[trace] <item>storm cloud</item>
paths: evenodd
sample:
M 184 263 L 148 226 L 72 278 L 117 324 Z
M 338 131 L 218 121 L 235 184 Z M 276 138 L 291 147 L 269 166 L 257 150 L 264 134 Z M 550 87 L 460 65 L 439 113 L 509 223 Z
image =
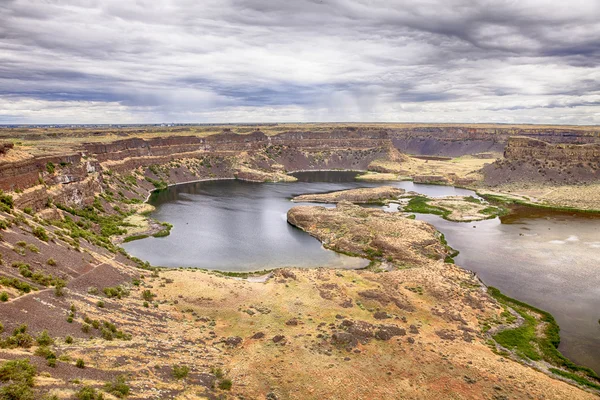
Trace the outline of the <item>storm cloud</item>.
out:
M 299 0 L 289 1 L 229 0 L 0 0 L 0 123 L 253 122 L 336 121 L 445 122 L 472 122 L 600 124 L 600 3 L 596 0 L 479 0 Z

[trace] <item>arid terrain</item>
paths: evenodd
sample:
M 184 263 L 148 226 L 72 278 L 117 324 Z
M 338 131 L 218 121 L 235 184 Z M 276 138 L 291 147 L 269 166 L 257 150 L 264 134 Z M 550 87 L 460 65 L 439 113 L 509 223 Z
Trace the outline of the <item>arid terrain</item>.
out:
M 586 210 L 600 210 L 600 129 L 593 127 L 564 127 L 485 125 L 307 125 L 92 128 L 0 128 L 0 332 L 0 399 L 172 399 L 339 399 L 455 398 L 459 399 L 598 398 L 600 380 L 594 372 L 571 362 L 558 352 L 559 328 L 551 315 L 486 287 L 475 275 L 454 264 L 455 251 L 432 225 L 415 219 L 412 213 L 429 212 L 457 221 L 471 221 L 505 214 L 513 203 Z M 297 205 L 288 212 L 288 222 L 318 239 L 327 249 L 371 260 L 364 270 L 280 269 L 253 274 L 224 273 L 193 269 L 160 269 L 127 254 L 118 244 L 145 237 L 169 235 L 172 226 L 149 216 L 152 207 L 145 203 L 150 192 L 178 183 L 217 179 L 236 179 L 265 182 L 293 181 L 291 170 L 362 170 L 364 180 L 399 180 L 469 187 L 484 198 L 465 197 L 427 198 L 389 187 L 312 195 L 294 200 L 338 203 L 333 208 Z M 402 201 L 403 212 L 390 213 L 356 204 Z

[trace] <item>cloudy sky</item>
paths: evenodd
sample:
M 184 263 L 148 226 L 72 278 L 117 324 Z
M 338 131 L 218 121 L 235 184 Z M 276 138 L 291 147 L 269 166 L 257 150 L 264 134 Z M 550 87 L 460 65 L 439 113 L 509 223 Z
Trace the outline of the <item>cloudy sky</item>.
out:
M 471 122 L 600 124 L 600 0 L 133 0 L 0 0 L 0 123 L 265 122 L 326 121 Z

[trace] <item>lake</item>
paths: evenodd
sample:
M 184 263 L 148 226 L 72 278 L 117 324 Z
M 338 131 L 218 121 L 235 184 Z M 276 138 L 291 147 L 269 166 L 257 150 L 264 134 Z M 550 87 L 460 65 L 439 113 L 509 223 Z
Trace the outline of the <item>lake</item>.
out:
M 366 260 L 346 256 L 324 249 L 317 240 L 287 223 L 286 214 L 290 207 L 303 203 L 293 203 L 289 200 L 298 194 L 319 193 L 361 187 L 391 185 L 431 196 L 474 195 L 472 191 L 446 186 L 415 184 L 411 182 L 355 182 L 356 172 L 319 171 L 296 173 L 297 183 L 255 183 L 233 180 L 209 181 L 172 186 L 150 196 L 149 203 L 156 207 L 153 218 L 173 224 L 171 235 L 163 238 L 149 238 L 122 244 L 129 253 L 157 266 L 174 267 L 194 267 L 227 271 L 252 271 L 282 267 L 302 267 L 360 268 L 368 264 Z M 561 327 L 561 352 L 574 361 L 600 371 L 600 222 L 600 218 L 590 215 L 549 211 L 527 207 L 517 207 L 511 215 L 490 220 L 467 223 L 450 222 L 434 215 L 420 215 L 416 217 L 432 224 L 445 235 L 449 244 L 461 252 L 456 259 L 457 264 L 476 273 L 488 285 L 497 287 L 506 294 L 552 313 Z

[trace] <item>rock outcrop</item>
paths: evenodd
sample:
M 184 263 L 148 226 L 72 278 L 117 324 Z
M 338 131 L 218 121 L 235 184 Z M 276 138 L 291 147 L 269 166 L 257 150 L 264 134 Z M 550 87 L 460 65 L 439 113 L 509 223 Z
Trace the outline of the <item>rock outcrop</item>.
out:
M 511 183 L 539 183 L 562 184 L 573 184 L 597 182 L 600 180 L 600 144 L 594 143 L 577 145 L 573 144 L 553 144 L 538 140 L 522 137 L 510 138 L 504 154 L 505 158 L 485 167 L 483 171 L 485 178 L 485 183 L 492 186 Z
M 442 260 L 449 255 L 449 250 L 440 242 L 438 233 L 435 228 L 426 222 L 410 219 L 399 213 L 390 213 L 377 209 L 366 208 L 342 201 L 334 208 L 327 208 L 319 206 L 295 206 L 288 211 L 287 218 L 289 223 L 307 232 L 321 241 L 324 246 L 340 252 L 352 254 L 374 259 L 379 259 L 403 265 L 424 265 L 430 263 L 432 259 Z
M 338 203 L 342 201 L 347 201 L 352 203 L 363 204 L 384 203 L 390 200 L 395 200 L 405 194 L 405 190 L 403 189 L 390 186 L 380 186 L 382 187 L 352 189 L 328 193 L 300 195 L 293 198 L 292 201 L 297 202 Z

